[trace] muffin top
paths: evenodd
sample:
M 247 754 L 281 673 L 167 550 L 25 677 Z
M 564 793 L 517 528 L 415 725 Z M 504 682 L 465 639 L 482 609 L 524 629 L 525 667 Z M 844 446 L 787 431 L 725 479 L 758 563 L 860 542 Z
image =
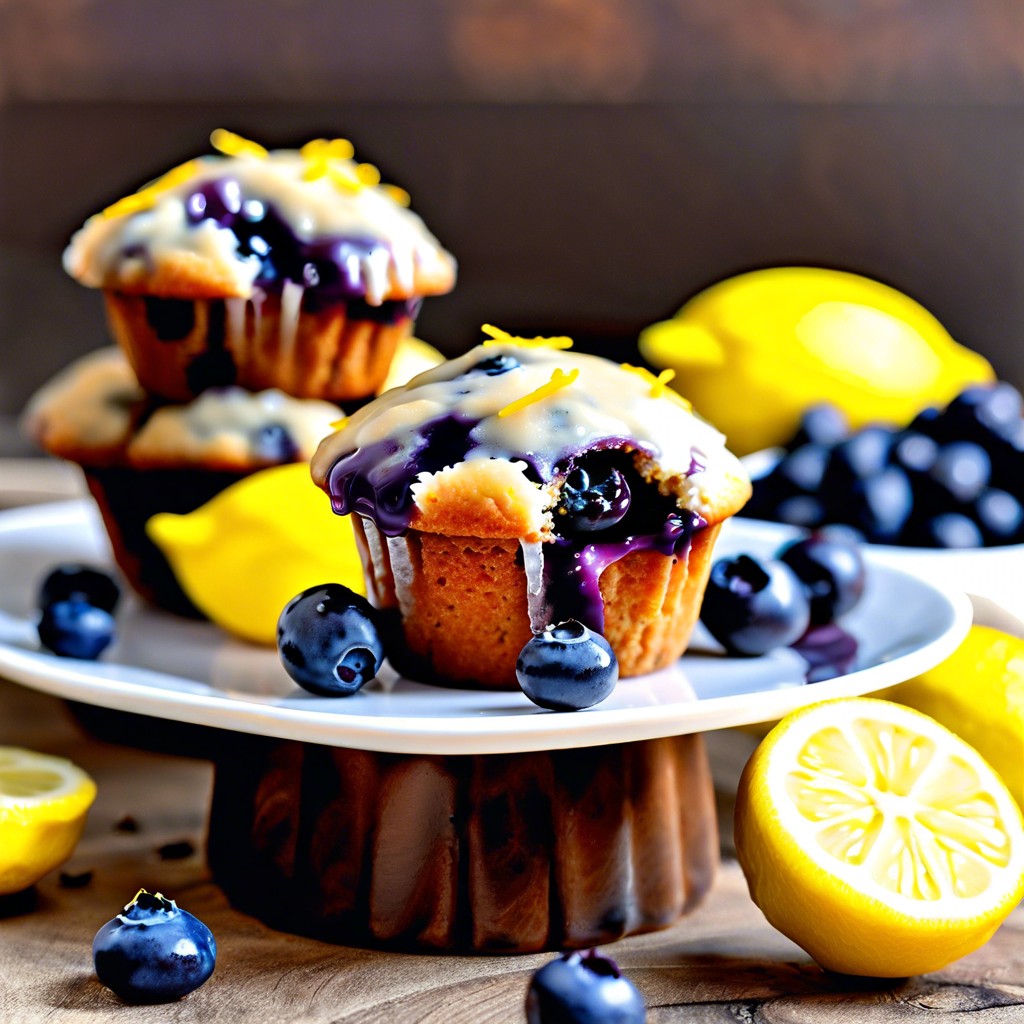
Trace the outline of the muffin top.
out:
M 321 443 L 311 465 L 315 481 L 329 493 L 337 513 L 360 512 L 387 535 L 399 535 L 408 528 L 460 536 L 554 539 L 570 527 L 602 540 L 622 532 L 660 534 L 668 521 L 686 532 L 732 515 L 749 496 L 750 483 L 739 461 L 726 449 L 723 435 L 694 414 L 688 402 L 667 387 L 668 374 L 656 378 L 646 370 L 568 351 L 570 338 L 521 340 L 485 325 L 491 339 L 462 356 L 423 373 L 363 407 Z
M 121 466 L 136 468 L 195 468 L 243 472 L 271 465 L 307 460 L 341 414 L 337 406 L 320 400 L 296 399 L 274 389 L 253 393 L 234 387 L 209 389 L 190 403 L 179 405 L 155 405 L 143 392 L 121 350 L 112 348 L 96 351 L 73 363 L 37 392 L 28 405 L 23 420 L 26 431 L 46 451 L 90 467 Z
M 450 290 L 455 280 L 456 263 L 408 206 L 408 195 L 401 189 L 380 183 L 379 173 L 372 165 L 354 162 L 352 145 L 345 139 L 311 141 L 299 150 L 268 150 L 220 129 L 210 139 L 221 154 L 192 159 L 90 218 L 72 239 L 64 254 L 65 269 L 82 284 L 129 293 L 188 299 L 247 297 L 293 283 L 313 293 L 321 302 L 361 300 L 372 306 Z

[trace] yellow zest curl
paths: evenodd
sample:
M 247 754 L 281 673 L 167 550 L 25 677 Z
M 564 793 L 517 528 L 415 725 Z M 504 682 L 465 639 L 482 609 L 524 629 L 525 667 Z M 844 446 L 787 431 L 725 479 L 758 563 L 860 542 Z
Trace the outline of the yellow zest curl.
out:
M 656 376 L 645 368 L 622 363 L 621 368 L 639 377 L 651 385 L 650 397 L 657 398 L 667 397 L 688 411 L 692 411 L 691 403 L 666 385 L 676 377 L 676 371 L 670 368 L 663 371 Z
M 510 344 L 530 348 L 548 348 L 562 350 L 570 349 L 573 345 L 573 339 L 566 336 L 544 337 L 538 336 L 531 339 L 513 335 L 490 324 L 484 324 L 481 328 L 482 332 L 488 335 L 492 339 L 482 343 L 484 347 L 506 344 Z
M 575 368 L 567 374 L 562 369 L 555 369 L 551 376 L 550 380 L 532 392 L 514 401 L 500 410 L 497 414 L 498 418 L 504 418 L 521 410 L 557 391 L 572 384 L 579 377 L 579 369 Z
M 407 208 L 411 202 L 411 198 L 408 192 L 398 186 L 388 184 L 381 186 L 385 192 L 396 204 Z
M 367 163 L 361 163 L 356 166 L 355 172 L 358 179 L 361 183 L 367 186 L 375 186 L 379 184 L 381 180 L 380 172 L 374 165 Z
M 121 199 L 102 210 L 101 216 L 107 218 L 125 216 L 150 208 L 154 204 L 156 196 L 171 189 L 192 177 L 198 168 L 199 160 L 191 160 L 173 168 L 132 194 Z
M 230 157 L 252 157 L 260 159 L 266 159 L 268 155 L 267 149 L 259 144 L 230 131 L 218 128 L 211 133 L 210 142 L 213 148 Z
M 337 431 L 344 429 L 347 425 L 349 423 L 350 417 L 344 417 L 330 423 L 331 429 Z

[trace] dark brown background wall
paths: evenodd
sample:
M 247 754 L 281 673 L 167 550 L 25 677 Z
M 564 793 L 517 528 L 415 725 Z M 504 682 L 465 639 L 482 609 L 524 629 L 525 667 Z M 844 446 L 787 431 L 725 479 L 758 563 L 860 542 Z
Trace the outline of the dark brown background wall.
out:
M 411 191 L 415 207 L 461 261 L 459 289 L 426 305 L 419 333 L 452 352 L 472 342 L 480 322 L 628 340 L 706 283 L 743 269 L 791 261 L 858 270 L 892 283 L 927 304 L 962 341 L 986 353 L 1004 375 L 1024 384 L 1024 5 L 1017 0 L 450 0 L 178 0 L 8 0 L 0 4 L 0 415 L 13 416 L 32 389 L 73 355 L 105 342 L 99 299 L 62 276 L 58 256 L 71 230 L 101 205 L 205 147 L 210 129 L 220 124 L 278 146 L 329 132 L 353 137 L 359 154 Z

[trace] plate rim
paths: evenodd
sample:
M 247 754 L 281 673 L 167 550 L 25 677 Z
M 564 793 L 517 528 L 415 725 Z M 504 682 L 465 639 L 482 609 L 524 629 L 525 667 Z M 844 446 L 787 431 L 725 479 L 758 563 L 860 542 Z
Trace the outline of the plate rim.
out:
M 885 573 L 909 578 L 944 601 L 951 619 L 945 631 L 917 648 L 884 662 L 814 685 L 814 700 L 798 699 L 806 690 L 799 686 L 698 699 L 677 704 L 625 709 L 590 709 L 572 714 L 549 712 L 488 717 L 486 732 L 476 727 L 481 720 L 476 710 L 462 717 L 359 716 L 250 701 L 228 694 L 186 692 L 91 675 L 86 662 L 55 658 L 0 642 L 0 676 L 50 695 L 98 706 L 233 731 L 331 746 L 405 754 L 501 754 L 595 746 L 675 736 L 773 720 L 797 708 L 841 696 L 858 696 L 891 686 L 930 668 L 952 653 L 966 635 L 972 620 L 972 607 L 965 592 L 942 589 L 918 575 L 877 560 L 877 567 Z M 85 498 L 0 511 L 0 535 L 81 523 L 98 514 Z M 198 681 L 144 669 L 148 677 L 165 677 L 208 686 Z M 792 532 L 779 526 L 780 538 Z

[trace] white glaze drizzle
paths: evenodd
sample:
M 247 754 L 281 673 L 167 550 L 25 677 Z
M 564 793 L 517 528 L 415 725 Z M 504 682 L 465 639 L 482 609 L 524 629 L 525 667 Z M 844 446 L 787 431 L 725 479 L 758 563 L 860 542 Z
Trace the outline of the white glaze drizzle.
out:
M 341 430 L 324 439 L 312 461 L 314 479 L 323 486 L 335 461 L 356 449 L 385 440 L 396 442 L 393 458 L 399 465 L 420 442 L 422 425 L 451 414 L 477 423 L 470 436 L 475 442 L 465 461 L 526 458 L 551 466 L 567 454 L 583 451 L 608 438 L 619 438 L 643 450 L 656 462 L 658 480 L 668 481 L 681 506 L 705 515 L 732 479 L 746 479 L 738 460 L 726 449 L 724 436 L 696 415 L 677 397 L 653 388 L 650 380 L 606 359 L 578 353 L 503 343 L 479 346 L 464 355 L 414 377 L 406 386 L 391 390 L 355 413 Z M 501 416 L 501 411 L 548 384 L 556 371 L 579 372 L 571 384 L 548 393 L 520 410 Z M 491 377 L 481 372 L 463 376 L 482 360 L 499 355 L 511 356 L 521 364 L 514 369 Z M 698 452 L 704 468 L 693 465 L 693 453 Z M 417 485 L 417 501 L 430 488 Z M 428 483 L 431 475 L 422 474 L 419 483 Z
M 273 204 L 298 238 L 309 243 L 320 238 L 359 239 L 373 246 L 363 257 L 352 255 L 357 264 L 352 267 L 366 289 L 366 302 L 378 306 L 389 294 L 392 278 L 409 295 L 418 268 L 433 278 L 446 278 L 454 272 L 454 261 L 415 213 L 396 202 L 383 186 L 339 187 L 328 174 L 309 179 L 310 161 L 294 150 L 271 151 L 265 158 L 208 156 L 190 162 L 187 177 L 156 195 L 151 205 L 119 215 L 96 214 L 74 235 L 64 254 L 64 268 L 84 285 L 108 288 L 138 288 L 151 272 L 152 264 L 176 253 L 192 254 L 212 263 L 233 283 L 235 295 L 250 296 L 261 264 L 257 258 L 240 256 L 235 232 L 210 220 L 190 223 L 185 203 L 198 186 L 220 178 L 236 181 L 246 198 Z M 353 161 L 336 161 L 344 168 L 349 166 L 354 178 L 356 165 Z

